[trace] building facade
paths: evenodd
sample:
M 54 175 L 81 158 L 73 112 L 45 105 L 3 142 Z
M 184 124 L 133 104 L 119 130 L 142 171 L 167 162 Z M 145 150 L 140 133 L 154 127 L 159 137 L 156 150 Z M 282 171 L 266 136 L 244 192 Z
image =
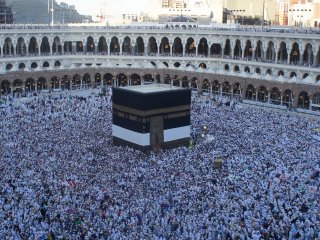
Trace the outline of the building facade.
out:
M 0 88 L 3 95 L 15 92 L 52 91 L 89 87 L 138 85 L 147 82 L 164 83 L 193 89 L 201 93 L 206 92 L 213 95 L 221 95 L 236 96 L 243 99 L 282 106 L 297 107 L 307 109 L 313 109 L 320 105 L 320 49 L 319 33 L 315 32 L 299 32 L 291 30 L 286 32 L 272 31 L 274 30 L 263 31 L 256 29 L 212 29 L 188 26 L 180 26 L 176 28 L 150 27 L 117 27 L 113 28 L 99 27 L 59 28 L 22 26 L 9 29 L 2 29 L 0 36 L 1 53 L 0 58 Z

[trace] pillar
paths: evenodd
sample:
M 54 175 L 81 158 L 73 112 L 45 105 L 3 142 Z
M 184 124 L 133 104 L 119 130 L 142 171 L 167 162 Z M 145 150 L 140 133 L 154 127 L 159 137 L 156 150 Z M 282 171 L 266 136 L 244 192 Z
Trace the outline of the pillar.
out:
M 291 49 L 288 49 L 287 52 L 287 57 L 288 55 L 287 60 L 287 64 L 290 64 L 291 56 L 290 57 L 291 53 Z
M 64 51 L 64 42 L 61 42 L 61 53 L 63 56 L 65 52 Z
M 1 54 L 1 58 L 3 58 L 3 44 L 4 43 L 0 42 L 1 49 L 0 50 Z
M 318 56 L 317 52 L 313 52 L 314 57 L 313 62 L 313 66 L 316 67 L 317 67 L 318 63 Z
M 173 52 L 173 44 L 170 44 L 169 42 L 170 50 L 170 56 L 172 56 Z
M 144 56 L 147 56 L 148 54 L 148 46 L 146 43 L 144 46 Z
M 76 42 L 72 42 L 72 51 L 71 49 L 72 54 L 75 54 L 77 52 L 76 45 L 77 43 Z
M 83 54 L 87 54 L 87 42 L 85 41 L 83 41 Z
M 283 92 L 280 92 L 280 104 L 282 107 L 283 103 Z

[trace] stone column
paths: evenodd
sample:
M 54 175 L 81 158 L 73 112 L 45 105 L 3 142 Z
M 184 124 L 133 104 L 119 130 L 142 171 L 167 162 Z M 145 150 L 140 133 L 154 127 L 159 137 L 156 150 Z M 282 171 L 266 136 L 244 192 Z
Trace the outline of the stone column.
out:
M 64 42 L 61 42 L 61 53 L 63 56 L 65 52 L 64 51 Z
M 318 64 L 318 54 L 317 56 L 318 53 L 317 52 L 313 52 L 314 56 L 313 62 L 313 66 L 316 67 Z
M 148 46 L 146 43 L 144 46 L 144 56 L 147 56 L 148 54 Z
M 291 49 L 288 49 L 287 52 L 287 64 L 290 64 L 291 56 L 290 57 L 291 52 Z
M 77 52 L 76 46 L 77 44 L 77 42 L 72 42 L 72 48 L 71 53 L 74 54 Z

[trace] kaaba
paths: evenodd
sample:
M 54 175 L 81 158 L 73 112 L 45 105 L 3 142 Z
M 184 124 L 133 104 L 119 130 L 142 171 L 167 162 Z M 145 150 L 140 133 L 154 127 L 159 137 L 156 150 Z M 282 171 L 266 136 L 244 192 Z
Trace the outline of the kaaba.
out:
M 149 85 L 144 85 L 124 87 L 117 87 L 113 88 L 112 102 L 113 110 L 113 141 L 115 145 L 127 145 L 142 150 L 166 148 L 173 148 L 183 145 L 187 146 L 190 140 L 191 122 L 190 117 L 191 95 L 191 90 L 172 86 L 164 84 L 153 84 Z

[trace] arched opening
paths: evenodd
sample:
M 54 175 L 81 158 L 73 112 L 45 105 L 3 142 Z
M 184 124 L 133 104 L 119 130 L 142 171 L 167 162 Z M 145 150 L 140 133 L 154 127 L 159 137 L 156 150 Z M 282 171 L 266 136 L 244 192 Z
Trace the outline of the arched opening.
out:
M 117 76 L 118 86 L 123 87 L 127 86 L 128 84 L 127 76 L 124 74 L 120 74 Z
M 231 86 L 229 82 L 227 81 L 223 83 L 222 88 L 222 93 L 224 96 L 228 96 L 231 95 Z
M 108 47 L 107 43 L 106 38 L 102 36 L 102 37 L 99 38 L 98 47 L 98 53 L 102 55 L 107 55 L 108 53 Z
M 76 52 L 79 53 L 83 53 L 83 42 L 81 41 L 77 41 L 76 44 Z
M 277 105 L 280 105 L 281 103 L 281 94 L 278 88 L 274 87 L 276 88 L 272 88 L 270 92 L 270 103 Z
M 48 68 L 49 67 L 49 63 L 46 61 L 44 62 L 42 67 L 44 68 Z
M 193 78 L 191 81 L 191 87 L 192 91 L 197 91 L 198 89 L 198 83 L 197 78 Z
M 72 42 L 70 41 L 65 41 L 64 44 L 64 54 L 72 54 Z
M 51 78 L 50 82 L 51 88 L 52 90 L 59 89 L 60 89 L 60 82 L 58 77 L 56 76 L 55 76 Z
M 26 67 L 27 66 L 23 63 L 20 63 L 18 67 L 19 70 L 24 70 Z
M 14 79 L 13 86 L 13 93 L 22 93 L 24 89 L 23 88 L 23 83 L 21 79 L 16 79 L 15 81 Z
M 281 42 L 280 47 L 278 53 L 278 61 L 281 63 L 286 63 L 288 59 L 288 56 L 286 44 L 285 42 Z
M 234 68 L 234 72 L 235 72 L 239 73 L 240 71 L 240 69 L 238 65 L 235 65 Z
M 91 78 L 90 74 L 86 73 L 83 78 L 82 81 L 82 88 L 83 88 L 87 89 L 91 87 Z
M 161 39 L 160 50 L 160 54 L 164 56 L 166 55 L 170 55 L 170 46 L 169 41 L 167 37 L 165 37 Z
M 80 89 L 81 85 L 81 77 L 77 74 L 73 76 L 72 81 L 72 89 Z
M 70 76 L 66 75 L 64 75 L 61 80 L 61 89 L 65 90 L 69 90 L 71 89 L 71 85 Z
M 103 85 L 106 86 L 115 86 L 114 81 L 114 76 L 111 74 L 108 73 L 104 75 L 103 78 Z
M 136 40 L 136 41 L 134 49 L 135 55 L 139 56 L 143 56 L 144 54 L 145 49 L 144 45 L 144 41 L 142 37 L 139 36 Z
M 31 65 L 31 69 L 36 69 L 38 66 L 39 65 L 35 62 L 34 61 Z
M 41 77 L 40 77 L 37 82 L 37 90 L 40 91 L 47 90 L 47 82 L 45 78 Z
M 245 73 L 249 74 L 250 73 L 250 69 L 247 65 L 244 70 L 245 72 Z
M 290 78 L 296 77 L 298 75 L 294 72 L 291 72 L 290 74 Z
M 239 39 L 237 39 L 235 44 L 234 53 L 234 58 L 237 59 L 241 59 L 242 57 L 242 52 L 241 43 Z
M 154 37 L 150 37 L 148 43 L 148 53 L 150 56 L 154 56 L 157 55 L 158 51 L 158 48 L 156 39 Z
M 173 81 L 172 85 L 178 87 L 180 87 L 180 77 L 177 75 L 175 75 L 173 79 Z
M 307 109 L 309 109 L 310 103 L 310 101 L 309 96 L 307 92 L 304 91 L 299 94 L 298 103 L 298 108 Z
M 39 49 L 37 41 L 35 37 L 31 37 L 28 48 L 29 55 L 38 55 L 39 51 Z
M 185 52 L 186 56 L 191 56 L 195 55 L 196 51 L 196 49 L 195 42 L 193 38 L 189 37 L 187 40 L 185 48 Z
M 183 54 L 183 47 L 181 39 L 178 37 L 177 36 L 174 40 L 173 47 L 173 54 L 176 56 L 182 56 Z
M 50 46 L 49 42 L 48 37 L 44 36 L 46 37 L 43 37 L 41 42 L 40 49 L 41 55 L 49 55 L 50 53 Z
M 61 66 L 61 62 L 59 61 L 55 61 L 54 66 L 55 68 L 56 66 L 56 68 Z
M 260 102 L 268 102 L 268 92 L 266 88 L 267 87 L 261 86 L 258 90 L 257 95 L 258 93 L 257 100 Z
M 102 82 L 101 75 L 100 73 L 96 73 L 94 79 L 94 87 L 96 87 L 100 86 Z
M 24 39 L 25 38 L 19 37 L 17 41 L 16 50 L 17 55 L 24 55 L 28 52 L 27 51 L 26 45 Z
M 171 84 L 171 76 L 168 74 L 166 74 L 164 79 L 164 83 L 167 84 Z
M 221 44 L 212 44 L 210 50 L 210 57 L 214 58 L 218 58 L 221 57 L 222 49 Z
M 6 65 L 6 70 L 8 71 L 12 70 L 13 66 L 10 62 L 9 64 Z
M 14 48 L 11 38 L 6 38 L 4 42 L 3 49 L 3 55 L 6 56 L 10 56 L 14 54 Z
M 255 51 L 255 59 L 259 61 L 260 61 L 262 60 L 263 46 L 261 41 L 259 40 L 257 43 L 257 45 Z
M 155 80 L 151 74 L 146 74 L 146 76 L 145 74 L 143 78 L 145 83 L 154 83 Z
M 319 105 L 320 107 L 320 92 L 318 92 L 314 94 L 312 103 L 316 105 Z
M 62 52 L 62 47 L 61 43 L 60 38 L 56 36 L 54 39 L 52 47 L 52 50 L 54 54 L 61 54 Z
M 218 80 L 214 80 L 216 81 L 213 81 L 212 86 L 212 90 L 213 94 L 219 95 L 221 93 L 220 90 L 220 84 Z
M 269 41 L 266 53 L 266 60 L 271 61 L 275 61 L 275 52 L 274 43 L 271 41 Z
M 178 62 L 175 62 L 174 64 L 175 68 L 176 66 L 177 68 L 181 66 L 182 65 Z
M 231 70 L 230 69 L 229 65 L 227 64 L 224 65 L 224 70 L 227 71 Z
M 231 43 L 229 39 L 227 39 L 225 44 L 224 51 L 224 56 L 229 56 L 230 57 L 232 49 L 231 51 Z
M 182 78 L 182 87 L 185 88 L 189 88 L 189 83 L 188 76 L 187 78 L 186 76 Z
M 272 75 L 272 70 L 271 69 L 267 69 L 266 74 L 267 75 L 273 76 Z
M 244 52 L 244 55 L 245 59 L 251 60 L 252 58 L 253 51 L 252 44 L 250 40 L 247 40 L 246 45 Z
M 87 39 L 87 46 L 86 44 L 87 52 L 90 53 L 94 53 L 95 51 L 95 45 L 94 40 L 92 36 L 89 36 Z
M 7 80 L 3 80 L 1 83 L 1 95 L 6 95 L 11 93 L 11 86 L 9 81 Z
M 211 85 L 209 80 L 208 79 L 204 79 L 203 83 L 202 84 L 202 93 L 209 94 L 211 89 Z
M 236 96 L 241 97 L 242 92 L 241 85 L 240 83 L 235 83 L 233 89 L 233 96 Z
M 278 73 L 278 76 L 284 76 L 284 73 L 281 69 Z
M 163 66 L 164 65 L 167 67 L 169 67 L 169 64 L 167 62 L 163 62 Z
M 303 79 L 305 79 L 310 76 L 309 75 L 308 73 L 304 73 L 303 75 Z
M 299 63 L 300 55 L 299 44 L 295 42 L 293 45 L 292 50 L 290 54 L 290 62 L 291 64 L 295 64 L 295 65 Z
M 132 74 L 130 77 L 130 85 L 132 86 L 141 85 L 141 79 L 139 75 L 137 74 Z
M 122 53 L 125 55 L 131 55 L 132 50 L 131 43 L 131 39 L 127 36 L 126 36 L 123 41 L 122 46 Z
M 303 63 L 306 65 L 311 66 L 313 64 L 314 54 L 313 56 L 312 46 L 309 42 L 307 45 L 306 43 L 305 50 L 303 56 Z
M 256 68 L 255 71 L 259 76 L 261 73 L 261 69 L 260 68 Z
M 207 39 L 205 38 L 201 38 L 198 46 L 198 56 L 202 56 L 207 57 L 208 55 L 208 46 Z
M 110 44 L 110 54 L 113 55 L 118 55 L 120 51 L 120 47 L 118 38 L 114 36 L 115 37 L 112 37 Z
M 206 69 L 207 67 L 208 66 L 204 63 L 200 63 L 198 67 L 202 69 Z
M 255 89 L 253 85 L 248 85 L 246 92 L 245 98 L 249 100 L 255 101 L 256 100 L 256 96 Z
M 289 89 L 287 89 L 283 94 L 282 101 L 283 105 L 284 105 L 290 108 L 291 106 L 292 108 L 293 102 L 294 97 L 292 91 Z

